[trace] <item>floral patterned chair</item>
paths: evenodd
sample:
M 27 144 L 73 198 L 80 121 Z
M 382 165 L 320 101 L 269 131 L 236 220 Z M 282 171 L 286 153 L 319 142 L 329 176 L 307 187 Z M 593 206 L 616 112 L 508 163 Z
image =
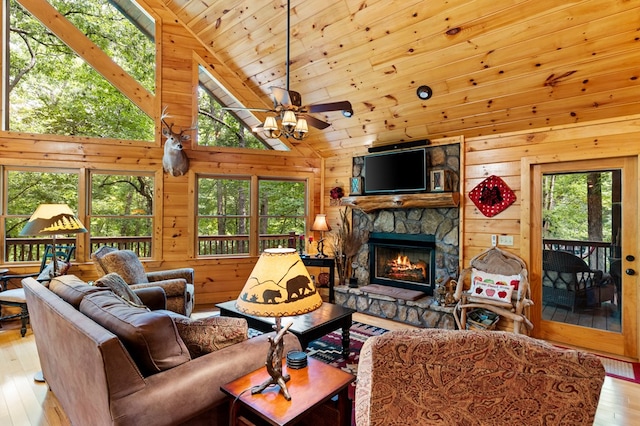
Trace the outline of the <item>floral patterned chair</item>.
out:
M 605 371 L 599 358 L 590 353 L 559 348 L 527 336 L 499 331 L 484 331 L 424 329 L 393 331 L 369 338 L 362 348 L 358 369 L 355 399 L 355 426 L 382 425 L 588 425 L 593 424 L 605 375 Z
M 146 272 L 143 265 L 135 253 L 129 250 L 120 250 L 106 246 L 102 246 L 91 255 L 99 277 L 112 273 L 117 273 L 133 288 L 159 286 L 164 289 L 167 299 L 167 309 L 186 316 L 190 316 L 194 305 L 194 270 L 190 268 L 183 268 L 161 271 Z

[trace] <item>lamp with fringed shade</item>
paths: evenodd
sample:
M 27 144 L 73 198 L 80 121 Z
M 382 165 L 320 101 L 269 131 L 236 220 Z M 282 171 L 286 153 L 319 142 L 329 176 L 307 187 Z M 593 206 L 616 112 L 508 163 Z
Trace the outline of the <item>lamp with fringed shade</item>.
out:
M 284 345 L 283 338 L 291 324 L 282 327 L 282 317 L 300 315 L 310 312 L 320 307 L 323 302 L 301 259 L 294 248 L 279 248 L 275 249 L 267 249 L 262 253 L 235 303 L 238 310 L 250 315 L 264 317 L 274 317 L 276 335 L 270 339 L 271 345 L 267 355 L 266 367 L 271 377 L 265 383 L 252 389 L 253 394 L 261 392 L 272 384 L 278 384 L 286 400 L 292 399 L 285 385 L 290 376 L 282 374 L 282 362 Z

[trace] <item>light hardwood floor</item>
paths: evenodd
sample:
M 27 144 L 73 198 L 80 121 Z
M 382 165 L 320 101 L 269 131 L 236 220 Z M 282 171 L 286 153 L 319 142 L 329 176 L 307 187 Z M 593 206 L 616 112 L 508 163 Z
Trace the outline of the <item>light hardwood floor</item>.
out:
M 0 333 L 0 425 L 7 426 L 65 426 L 71 425 L 54 394 L 48 391 L 47 385 L 34 382 L 33 377 L 40 369 L 34 337 L 30 329 L 25 338 L 20 338 L 18 321 L 4 323 Z M 617 379 L 606 377 L 601 395 L 595 423 L 597 426 L 640 425 L 640 385 Z M 355 314 L 353 320 L 392 330 L 412 327 L 407 325 L 361 314 Z M 200 310 L 199 315 L 204 314 Z

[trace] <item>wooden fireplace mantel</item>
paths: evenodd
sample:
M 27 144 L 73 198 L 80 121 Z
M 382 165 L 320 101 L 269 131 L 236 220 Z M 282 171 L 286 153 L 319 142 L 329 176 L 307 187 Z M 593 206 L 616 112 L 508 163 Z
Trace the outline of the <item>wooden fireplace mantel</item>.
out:
M 342 197 L 341 201 L 341 205 L 348 206 L 359 209 L 365 212 L 369 212 L 381 209 L 414 208 L 431 208 L 456 207 L 459 205 L 460 195 L 458 192 L 436 192 L 432 193 L 408 194 L 381 195 L 355 196 Z

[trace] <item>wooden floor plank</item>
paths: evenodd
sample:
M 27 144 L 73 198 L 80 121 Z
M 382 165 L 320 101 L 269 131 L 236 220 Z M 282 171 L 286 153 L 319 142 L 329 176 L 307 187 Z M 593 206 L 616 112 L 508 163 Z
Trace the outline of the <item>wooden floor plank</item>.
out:
M 19 321 L 4 323 L 0 333 L 0 425 L 7 426 L 71 426 L 53 392 L 48 391 L 47 384 L 41 384 L 33 382 L 33 374 L 39 370 L 39 362 L 33 333 L 29 329 L 26 337 L 20 338 Z M 640 385 L 611 377 L 606 377 L 602 391 L 595 422 L 595 426 L 619 426 L 640 424 L 640 398 L 636 398 L 640 390 Z M 352 317 L 356 321 L 391 330 L 418 328 L 405 324 L 357 313 Z M 197 307 L 196 316 L 207 316 L 214 313 L 211 307 Z

